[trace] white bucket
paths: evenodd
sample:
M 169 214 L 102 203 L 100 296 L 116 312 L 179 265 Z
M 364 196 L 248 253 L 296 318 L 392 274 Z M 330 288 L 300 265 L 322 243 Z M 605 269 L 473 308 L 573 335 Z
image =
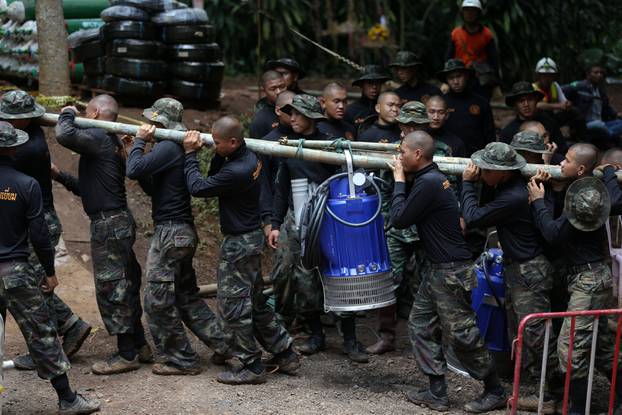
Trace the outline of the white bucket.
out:
M 308 200 L 309 196 L 309 187 L 307 178 L 302 178 L 300 179 L 292 179 L 291 181 L 292 197 L 294 210 L 294 214 L 295 224 L 297 228 L 300 224 L 302 214 L 304 207 Z

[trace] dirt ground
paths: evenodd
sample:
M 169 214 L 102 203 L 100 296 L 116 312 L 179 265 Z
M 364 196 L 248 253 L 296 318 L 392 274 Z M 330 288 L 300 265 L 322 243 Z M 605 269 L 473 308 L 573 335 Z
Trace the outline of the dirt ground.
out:
M 427 380 L 418 369 L 410 350 L 405 321 L 400 321 L 397 351 L 378 357 L 372 357 L 369 364 L 353 364 L 342 355 L 340 337 L 335 328 L 327 328 L 329 349 L 324 353 L 303 359 L 299 376 L 271 375 L 266 385 L 232 387 L 217 383 L 215 378 L 219 368 L 208 363 L 211 351 L 190 334 L 194 344 L 204 363 L 204 372 L 197 377 L 169 378 L 153 375 L 148 364 L 136 372 L 113 376 L 97 376 L 90 373 L 90 365 L 95 361 L 106 357 L 115 350 L 115 340 L 107 335 L 96 307 L 89 249 L 89 222 L 78 199 L 55 183 L 54 192 L 55 204 L 64 228 L 64 237 L 69 255 L 59 259 L 57 271 L 61 284 L 57 292 L 81 317 L 93 325 L 93 333 L 72 362 L 73 367 L 69 374 L 72 384 L 81 391 L 102 401 L 102 414 L 379 414 L 428 414 L 433 412 L 411 404 L 403 396 L 408 388 L 426 386 Z M 56 396 L 48 382 L 39 379 L 35 373 L 12 370 L 5 373 L 4 411 L 8 414 L 47 414 L 56 412 Z M 250 79 L 226 79 L 220 110 L 206 111 L 185 110 L 184 120 L 188 127 L 206 131 L 214 120 L 223 114 L 245 114 L 250 117 L 257 94 L 247 88 L 255 82 Z M 198 227 L 202 242 L 195 259 L 195 265 L 200 283 L 213 282 L 220 236 L 216 217 L 205 217 Z M 128 199 L 139 228 L 134 250 L 143 265 L 151 232 L 150 201 L 135 183 L 128 180 Z M 461 407 L 480 393 L 479 382 L 449 373 L 449 390 L 451 402 L 451 414 L 462 414 Z M 13 319 L 8 317 L 6 332 L 6 359 L 28 352 L 24 341 Z M 63 169 L 76 173 L 78 156 L 58 146 L 49 130 L 49 143 L 53 161 Z M 377 338 L 374 312 L 358 320 L 358 335 L 364 344 L 370 344 Z M 123 115 L 140 119 L 140 108 L 122 108 Z M 302 86 L 317 89 L 323 80 L 316 80 Z M 500 121 L 508 113 L 498 112 L 497 116 Z M 207 303 L 214 309 L 213 299 Z M 501 414 L 505 411 L 497 411 L 492 414 Z

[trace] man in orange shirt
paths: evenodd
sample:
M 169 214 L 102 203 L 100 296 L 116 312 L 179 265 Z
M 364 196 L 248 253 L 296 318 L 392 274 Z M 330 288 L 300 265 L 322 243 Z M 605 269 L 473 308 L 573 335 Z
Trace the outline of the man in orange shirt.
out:
M 476 71 L 480 82 L 473 82 L 472 88 L 474 92 L 489 99 L 498 77 L 498 57 L 494 39 L 494 35 L 488 27 L 480 23 L 482 12 L 482 5 L 480 0 L 463 0 L 462 9 L 463 25 L 453 29 L 446 59 L 459 59 L 463 61 L 466 67 L 473 67 Z

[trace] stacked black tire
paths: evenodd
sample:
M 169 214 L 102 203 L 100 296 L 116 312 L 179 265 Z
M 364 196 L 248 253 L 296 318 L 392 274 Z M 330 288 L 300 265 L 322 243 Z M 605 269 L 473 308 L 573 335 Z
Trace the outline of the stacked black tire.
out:
M 104 81 L 106 58 L 106 54 L 105 45 L 101 36 L 100 29 L 91 29 L 87 30 L 82 30 L 75 32 L 68 37 L 68 41 L 73 55 L 73 62 L 82 62 L 84 66 L 84 74 L 83 83 L 90 88 L 101 89 L 105 88 Z
M 208 17 L 204 10 L 196 9 L 180 9 L 162 12 L 151 20 L 161 27 L 162 39 L 166 46 L 166 58 L 169 64 L 169 70 L 170 78 L 167 92 L 183 101 L 191 100 L 197 102 L 206 107 L 216 106 L 219 101 L 224 70 L 224 65 L 221 61 L 221 50 L 217 43 L 214 43 L 214 27 L 208 24 Z
M 159 6 L 163 2 L 147 1 L 113 1 L 112 6 L 101 12 L 101 18 L 106 22 L 102 28 L 102 36 L 105 42 L 105 52 L 106 56 L 105 65 L 104 89 L 112 91 L 120 97 L 147 99 L 159 97 L 165 92 L 167 75 L 167 63 L 162 59 L 164 55 L 164 46 L 159 40 L 160 36 L 158 27 L 150 21 L 152 16 L 160 12 Z

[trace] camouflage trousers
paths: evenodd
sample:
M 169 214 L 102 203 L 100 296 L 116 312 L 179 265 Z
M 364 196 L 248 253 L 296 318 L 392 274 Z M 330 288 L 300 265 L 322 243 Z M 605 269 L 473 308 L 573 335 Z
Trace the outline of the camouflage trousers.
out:
M 525 316 L 533 313 L 550 312 L 551 308 L 550 298 L 553 281 L 554 270 L 551 264 L 544 256 L 540 255 L 530 260 L 522 262 L 508 262 L 505 268 L 506 310 L 510 332 L 515 333 L 518 325 Z M 523 369 L 531 379 L 539 379 L 545 335 L 545 320 L 531 320 L 525 327 L 524 336 Z M 549 344 L 547 375 L 553 375 L 557 371 L 557 354 L 552 340 Z
M 232 354 L 237 357 L 245 365 L 261 358 L 261 349 L 257 346 L 257 341 L 269 352 L 275 354 L 285 350 L 292 344 L 292 339 L 277 319 L 274 312 L 267 303 L 267 299 L 263 293 L 263 281 L 261 273 L 261 254 L 264 244 L 264 236 L 261 228 L 254 231 L 238 235 L 225 235 L 221 247 L 219 267 L 217 275 L 218 295 L 218 307 L 220 315 L 224 322 L 224 329 L 231 334 L 232 338 L 230 346 Z
M 76 315 L 67 304 L 54 293 L 46 293 L 42 292 L 43 298 L 50 314 L 50 321 L 57 330 L 59 336 L 63 336 L 75 323 L 79 321 L 79 316 Z M 55 211 L 51 210 L 44 213 L 45 220 L 47 224 L 48 229 L 52 246 L 55 247 L 58 245 L 62 231 L 62 227 L 58 217 Z M 43 282 L 46 276 L 44 269 L 40 263 L 36 254 L 30 245 L 30 254 L 28 261 L 32 267 L 39 281 Z
M 570 267 L 568 279 L 569 283 L 568 290 L 570 297 L 568 305 L 568 311 L 580 311 L 604 309 L 608 309 L 612 295 L 612 276 L 610 268 L 605 262 L 574 268 Z M 577 317 L 575 323 L 575 334 L 572 358 L 572 377 L 578 379 L 587 377 L 588 373 L 594 321 L 594 317 Z M 612 376 L 615 336 L 609 329 L 607 316 L 601 316 L 599 320 L 597 347 L 595 358 L 595 365 L 605 376 Z M 571 321 L 567 318 L 563 320 L 562 328 L 557 342 L 560 370 L 565 373 L 568 355 L 570 328 Z
M 203 299 L 199 297 L 195 271 L 192 264 L 198 241 L 197 233 L 193 224 L 177 222 L 165 222 L 156 224 L 149 250 L 147 264 L 147 281 L 144 293 L 144 305 L 151 334 L 158 353 L 165 361 L 184 368 L 199 366 L 199 357 L 192 348 L 185 329 L 184 324 L 200 339 L 212 349 L 225 355 L 227 351 L 221 323 Z
M 44 379 L 51 379 L 66 373 L 71 367 L 63 350 L 55 328 L 49 318 L 49 312 L 41 292 L 39 279 L 28 262 L 9 261 L 0 264 L 0 278 L 2 282 L 0 286 L 0 307 L 4 313 L 7 308 L 20 328 L 31 356 L 36 365 L 38 375 Z
M 281 227 L 278 244 L 273 269 L 271 275 L 276 302 L 275 310 L 285 321 L 291 321 L 298 315 L 305 317 L 317 316 L 323 313 L 323 291 L 320 278 L 317 271 L 306 270 L 301 264 L 301 243 L 299 235 L 296 229 L 292 212 L 290 211 L 287 216 L 285 222 Z
M 104 212 L 95 216 L 91 217 L 91 246 L 97 303 L 102 319 L 107 330 L 110 335 L 124 334 L 138 334 L 137 330 L 143 331 L 141 322 L 142 310 L 140 299 L 141 269 L 132 248 L 135 241 L 135 224 L 130 211 L 124 209 L 111 212 Z
M 415 298 L 409 321 L 409 333 L 418 367 L 428 376 L 445 374 L 447 366 L 443 351 L 443 340 L 452 347 L 457 357 L 469 374 L 475 379 L 482 380 L 494 371 L 494 364 L 482 338 L 476 322 L 476 316 L 471 307 L 470 291 L 478 284 L 471 268 L 471 261 L 446 264 L 431 264 L 423 275 L 421 284 Z

